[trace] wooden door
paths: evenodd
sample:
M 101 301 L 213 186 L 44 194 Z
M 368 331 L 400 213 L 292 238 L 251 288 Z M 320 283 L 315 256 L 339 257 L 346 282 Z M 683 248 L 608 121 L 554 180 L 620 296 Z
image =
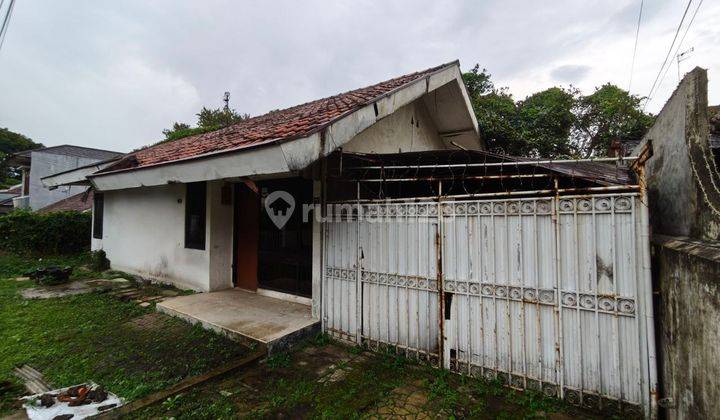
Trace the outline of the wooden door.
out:
M 260 208 L 260 197 L 244 184 L 236 184 L 234 194 L 234 279 L 235 286 L 244 289 L 253 291 L 257 289 L 258 281 L 258 255 Z

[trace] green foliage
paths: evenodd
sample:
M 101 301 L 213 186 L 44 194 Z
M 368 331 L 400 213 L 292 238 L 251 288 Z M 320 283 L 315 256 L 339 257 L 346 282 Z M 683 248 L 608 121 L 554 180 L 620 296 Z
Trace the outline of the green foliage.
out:
M 41 371 L 48 381 L 58 387 L 73 385 L 91 380 L 124 398 L 136 399 L 158 390 L 165 389 L 188 377 L 201 374 L 246 354 L 246 348 L 220 335 L 177 319 L 155 313 L 152 308 L 142 308 L 137 303 L 124 301 L 105 293 L 91 293 L 51 299 L 22 299 L 19 294 L 21 289 L 34 286 L 31 281 L 19 282 L 8 277 L 18 276 L 28 269 L 48 264 L 77 266 L 87 264 L 89 253 L 64 257 L 52 256 L 40 260 L 8 254 L 0 254 L 0 383 L 18 384 L 19 380 L 13 375 L 13 367 L 28 364 Z M 0 392 L 0 418 L 18 405 L 17 399 L 24 391 L 20 386 L 6 393 Z M 76 269 L 71 280 L 86 275 L 96 279 L 99 274 Z M 145 315 L 153 322 L 141 328 L 134 320 Z M 180 404 L 177 400 L 167 404 Z
M 285 368 L 290 365 L 290 355 L 284 352 L 282 353 L 277 353 L 272 355 L 267 358 L 266 362 L 269 368 L 272 369 Z
M 328 334 L 324 333 L 318 333 L 317 335 L 310 340 L 311 345 L 318 347 L 320 347 L 324 346 L 328 344 L 332 341 L 331 337 Z
M 249 114 L 241 114 L 230 108 L 217 108 L 215 109 L 203 107 L 197 115 L 198 119 L 196 127 L 191 127 L 189 124 L 177 122 L 173 124 L 172 128 L 163 130 L 165 137 L 165 141 L 175 140 L 181 138 L 216 130 L 231 125 L 249 118 Z
M 439 369 L 431 380 L 426 380 L 427 388 L 428 386 L 430 400 L 436 404 L 444 414 L 451 414 L 456 412 L 460 401 L 460 396 L 455 386 L 450 383 L 450 377 L 451 373 L 443 369 Z
M 71 254 L 89 250 L 91 229 L 91 215 L 87 213 L 73 212 L 34 213 L 29 211 L 15 211 L 0 217 L 0 250 L 21 254 Z
M 106 255 L 105 251 L 101 249 L 97 250 L 91 252 L 91 262 L 90 266 L 93 271 L 100 272 L 110 269 L 110 262 Z
M 577 105 L 578 124 L 576 126 L 576 137 L 580 148 L 586 156 L 606 155 L 612 140 L 640 139 L 654 122 L 654 117 L 643 112 L 640 105 L 642 98 L 631 94 L 616 86 L 608 83 L 597 89 L 593 94 L 580 98 Z
M 249 114 L 239 114 L 234 109 L 226 108 L 220 108 L 212 109 L 203 107 L 201 111 L 197 114 L 198 120 L 197 126 L 202 127 L 225 127 L 242 121 L 249 118 Z
M 611 84 L 606 84 L 588 96 L 582 96 L 576 88 L 553 87 L 533 94 L 520 101 L 515 101 L 506 87 L 500 88 L 495 86 L 486 70 L 477 65 L 463 76 L 478 122 L 480 132 L 490 151 L 518 156 L 551 158 L 605 155 L 612 139 L 624 140 L 641 138 L 653 122 L 653 117 L 641 110 L 639 98 Z
M 8 166 L 5 159 L 10 155 L 21 151 L 43 147 L 42 143 L 36 143 L 29 138 L 19 133 L 16 133 L 6 128 L 0 128 L 0 188 L 5 188 L 20 183 L 20 172 L 15 168 Z
M 6 128 L 0 128 L 0 152 L 7 154 L 10 154 L 25 150 L 36 149 L 44 146 L 40 143 L 35 143 L 33 140 L 22 134 L 13 132 Z
M 491 76 L 486 69 L 479 71 L 479 64 L 477 64 L 468 72 L 463 74 L 463 78 L 470 97 L 474 98 L 491 93 L 494 89 L 494 85 L 490 79 Z
M 519 137 L 527 143 L 531 155 L 543 157 L 569 157 L 577 153 L 571 139 L 571 133 L 576 121 L 573 111 L 579 92 L 574 89 L 565 89 L 558 87 L 553 87 L 529 96 L 524 100 L 517 103 L 519 124 L 520 128 Z

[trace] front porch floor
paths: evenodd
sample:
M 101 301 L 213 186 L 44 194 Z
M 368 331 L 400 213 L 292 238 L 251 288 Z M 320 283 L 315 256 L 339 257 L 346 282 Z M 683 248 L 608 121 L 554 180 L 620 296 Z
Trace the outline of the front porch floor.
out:
M 169 299 L 157 304 L 158 311 L 187 320 L 192 323 L 200 323 L 206 328 L 220 332 L 236 340 L 247 343 L 257 343 L 267 347 L 268 352 L 283 350 L 299 339 L 319 331 L 319 320 L 311 317 L 311 308 L 305 305 L 260 295 L 238 289 L 231 289 L 221 291 L 181 296 Z

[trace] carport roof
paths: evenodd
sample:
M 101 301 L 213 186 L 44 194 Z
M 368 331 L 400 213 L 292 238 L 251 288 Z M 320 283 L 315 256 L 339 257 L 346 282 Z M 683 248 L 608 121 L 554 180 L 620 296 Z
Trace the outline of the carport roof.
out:
M 432 74 L 453 66 L 458 66 L 458 61 L 449 63 L 395 78 L 369 86 L 281 110 L 272 111 L 266 114 L 248 119 L 219 130 L 187 137 L 172 141 L 163 142 L 132 152 L 116 163 L 99 172 L 110 172 L 127 169 L 132 169 L 189 159 L 223 151 L 232 151 L 249 147 L 292 140 L 306 137 L 319 131 L 345 116 L 364 107 L 397 90 Z

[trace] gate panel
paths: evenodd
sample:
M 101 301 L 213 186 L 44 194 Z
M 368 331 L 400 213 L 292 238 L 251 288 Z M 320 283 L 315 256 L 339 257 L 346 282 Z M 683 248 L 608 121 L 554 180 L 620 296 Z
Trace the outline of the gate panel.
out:
M 441 360 L 446 367 L 462 373 L 498 379 L 512 387 L 534 389 L 591 408 L 634 414 L 652 412 L 652 392 L 655 388 L 654 352 L 646 209 L 640 202 L 639 193 L 573 197 L 419 203 L 348 204 L 353 219 L 324 223 L 323 329 L 342 339 L 366 343 L 373 347 L 393 347 L 433 362 Z M 441 307 L 446 313 L 441 321 Z
M 322 289 L 323 329 L 334 337 L 348 341 L 356 341 L 359 322 L 357 318 L 357 286 L 358 264 L 357 220 L 349 205 L 345 209 L 338 208 L 336 213 L 331 213 L 327 215 L 329 222 L 324 223 L 324 232 L 323 285 Z
M 651 378 L 648 361 L 648 337 L 643 304 L 650 290 L 649 279 L 642 270 L 640 230 L 647 228 L 636 209 L 640 200 L 638 194 L 484 201 L 443 202 L 443 281 L 450 318 L 445 321 L 445 362 L 447 367 L 459 372 L 499 379 L 513 387 L 536 389 L 591 408 L 606 408 L 636 411 L 641 407 L 649 409 Z
M 362 206 L 363 217 L 359 224 L 361 249 L 361 266 L 363 318 L 362 338 L 373 347 L 391 346 L 403 350 L 408 354 L 436 362 L 439 358 L 438 326 L 439 308 L 437 277 L 437 253 L 436 243 L 438 228 L 437 203 L 401 203 L 397 204 L 371 204 Z
M 514 372 L 512 379 L 501 375 L 501 379 L 512 380 L 513 386 L 539 388 L 543 382 L 555 383 L 557 376 L 554 303 L 555 299 L 555 248 L 552 218 L 552 202 L 549 198 L 507 201 L 469 201 L 444 204 L 444 234 L 443 267 L 445 293 L 452 296 L 450 303 L 450 319 L 446 321 L 445 332 L 449 367 L 460 372 L 492 378 L 503 372 Z

